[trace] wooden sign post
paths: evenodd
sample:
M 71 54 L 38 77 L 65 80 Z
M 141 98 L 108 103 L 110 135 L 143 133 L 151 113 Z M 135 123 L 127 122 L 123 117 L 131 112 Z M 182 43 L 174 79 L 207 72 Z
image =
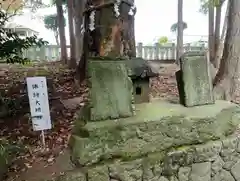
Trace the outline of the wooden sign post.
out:
M 41 131 L 41 134 L 42 144 L 45 149 L 45 139 L 44 130 L 47 130 L 52 128 L 49 105 L 48 93 L 47 88 L 46 77 L 28 77 L 26 78 L 27 84 L 27 88 L 29 100 L 30 109 L 32 121 L 33 129 L 35 131 Z

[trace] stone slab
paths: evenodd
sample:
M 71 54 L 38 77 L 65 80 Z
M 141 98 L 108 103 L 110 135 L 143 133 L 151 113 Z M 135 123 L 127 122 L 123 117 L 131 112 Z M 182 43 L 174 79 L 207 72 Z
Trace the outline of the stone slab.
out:
M 90 113 L 91 121 L 97 121 L 107 119 L 113 119 L 123 117 L 128 117 L 133 115 L 132 100 L 132 82 L 128 76 L 128 72 L 125 60 L 120 60 L 116 61 L 112 60 L 89 60 L 89 71 L 90 80 L 89 78 L 90 84 L 90 94 L 91 106 L 90 104 L 91 109 Z
M 80 120 L 76 121 L 76 125 L 70 143 L 71 146 L 73 159 L 80 165 L 89 165 L 114 158 L 125 159 L 142 156 L 151 152 L 161 151 L 182 145 L 190 145 L 194 143 L 203 143 L 211 140 L 215 140 L 226 137 L 225 136 L 233 133 L 240 121 L 240 110 L 237 105 L 226 101 L 216 101 L 216 104 L 211 105 L 199 106 L 188 108 L 180 105 L 167 102 L 157 101 L 146 103 L 136 105 L 136 116 L 112 120 L 108 120 L 99 122 L 89 122 L 85 125 L 81 124 Z
M 183 104 L 188 107 L 200 105 L 213 104 L 214 102 L 213 89 L 212 84 L 212 80 L 211 75 L 209 69 L 208 62 L 205 56 L 200 55 L 200 56 L 186 54 L 186 55 L 181 58 L 181 71 L 176 73 L 178 85 L 180 97 L 182 99 L 184 99 L 184 101 L 180 100 L 181 103 L 185 103 Z
M 211 163 L 209 162 L 203 162 L 201 163 L 197 163 L 192 165 L 192 168 L 190 176 L 190 180 L 197 181 L 203 181 L 201 180 L 207 181 L 211 181 Z

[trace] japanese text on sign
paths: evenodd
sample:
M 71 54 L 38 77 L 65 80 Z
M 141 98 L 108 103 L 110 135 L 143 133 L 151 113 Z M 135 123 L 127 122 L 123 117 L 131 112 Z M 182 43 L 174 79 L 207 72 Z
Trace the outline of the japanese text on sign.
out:
M 49 105 L 47 88 L 46 77 L 29 77 L 25 80 L 27 80 L 27 86 L 29 101 L 31 116 L 32 118 L 33 130 L 37 131 L 42 130 L 51 129 L 52 127 L 51 123 Z

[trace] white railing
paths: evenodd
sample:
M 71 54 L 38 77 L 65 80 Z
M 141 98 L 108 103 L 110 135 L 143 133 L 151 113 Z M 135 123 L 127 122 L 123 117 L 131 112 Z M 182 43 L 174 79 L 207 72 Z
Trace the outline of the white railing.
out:
M 153 46 L 145 46 L 141 43 L 138 43 L 136 47 L 136 53 L 137 57 L 141 57 L 148 60 L 174 60 L 176 57 L 176 46 L 174 43 L 170 44 L 167 44 L 162 46 L 157 43 Z M 60 54 L 60 46 L 56 45 L 46 45 L 40 48 L 36 47 L 33 47 L 25 51 L 24 52 L 24 57 L 31 59 L 29 60 L 48 61 L 55 61 L 59 60 Z M 195 46 L 185 45 L 184 48 L 184 52 L 193 51 L 204 51 L 207 49 L 203 46 Z M 70 49 L 69 45 L 68 47 L 67 45 L 67 50 L 69 56 Z

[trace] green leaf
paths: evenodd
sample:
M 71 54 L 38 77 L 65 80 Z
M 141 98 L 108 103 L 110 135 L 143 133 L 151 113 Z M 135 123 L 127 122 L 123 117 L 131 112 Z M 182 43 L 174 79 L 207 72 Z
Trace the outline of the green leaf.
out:
M 2 10 L 0 10 L 0 60 L 5 60 L 9 63 L 22 63 L 24 64 L 27 60 L 25 57 L 24 59 L 22 55 L 24 50 L 28 49 L 32 46 L 38 46 L 40 47 L 48 43 L 42 39 L 38 39 L 37 36 L 33 36 L 24 38 L 20 38 L 17 34 L 13 32 L 9 32 L 8 29 L 3 28 L 6 23 L 8 19 L 8 15 Z
M 46 28 L 55 32 L 58 30 L 58 21 L 57 14 L 50 14 L 52 15 L 48 15 L 44 17 L 44 24 Z M 64 17 L 64 26 L 66 26 L 66 21 Z
M 163 36 L 159 38 L 158 43 L 162 45 L 167 43 L 168 41 L 168 37 L 164 36 Z
M 171 32 L 177 32 L 178 23 L 174 23 L 171 27 L 171 29 L 170 27 Z M 188 27 L 186 22 L 183 22 L 183 30 L 187 29 Z

